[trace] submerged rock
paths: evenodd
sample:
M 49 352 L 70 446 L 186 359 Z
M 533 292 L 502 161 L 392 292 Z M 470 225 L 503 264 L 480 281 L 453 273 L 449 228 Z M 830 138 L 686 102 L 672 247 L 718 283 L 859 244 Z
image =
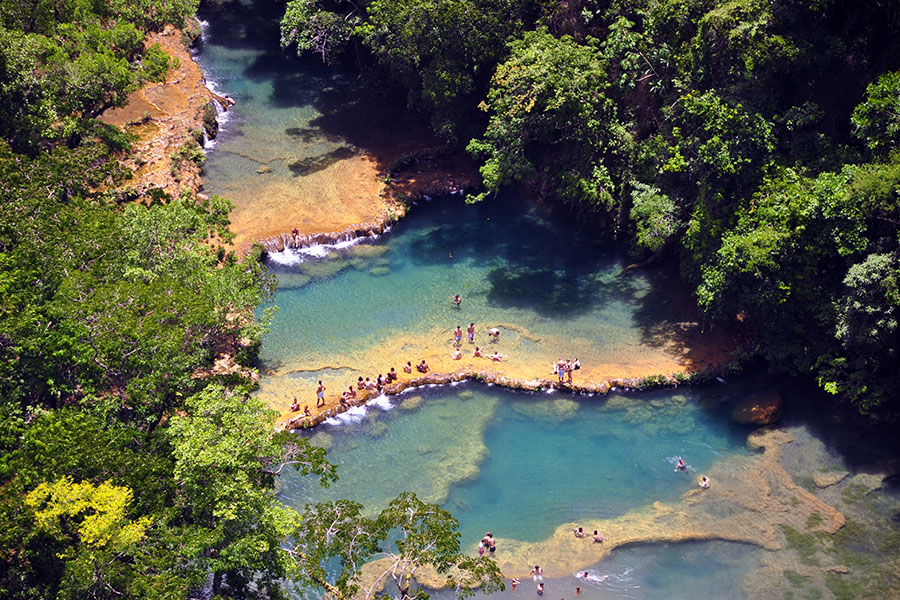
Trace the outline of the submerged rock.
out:
M 406 399 L 399 405 L 399 409 L 406 411 L 411 411 L 417 409 L 422 404 L 423 400 L 422 396 L 417 395 Z
M 331 449 L 335 440 L 332 435 L 328 433 L 320 431 L 313 435 L 309 440 L 311 445 L 327 450 Z
M 385 246 L 375 245 L 367 243 L 349 247 L 346 251 L 347 255 L 356 258 L 374 258 L 381 257 L 388 252 L 389 248 Z
M 829 487 L 837 484 L 844 480 L 849 474 L 847 471 L 840 470 L 842 471 L 831 471 L 815 473 L 812 478 L 815 485 L 820 489 Z
M 738 402 L 731 415 L 732 420 L 741 424 L 768 425 L 774 423 L 780 419 L 783 408 L 783 398 L 776 389 L 751 395 Z

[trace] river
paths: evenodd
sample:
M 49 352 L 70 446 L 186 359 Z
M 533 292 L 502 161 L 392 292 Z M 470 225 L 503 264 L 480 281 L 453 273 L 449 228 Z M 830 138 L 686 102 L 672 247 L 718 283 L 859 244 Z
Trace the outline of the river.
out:
M 340 467 L 338 484 L 324 491 L 295 475 L 284 477 L 281 498 L 299 509 L 310 500 L 349 496 L 375 511 L 400 491 L 410 490 L 449 509 L 459 520 L 463 547 L 472 553 L 484 530 L 491 529 L 501 542 L 496 556 L 505 574 L 524 579 L 519 589 L 496 595 L 534 594 L 534 584 L 525 577 L 530 563 L 539 559 L 547 575 L 547 593 L 572 600 L 578 585 L 584 598 L 791 598 L 898 597 L 898 499 L 888 459 L 898 454 L 891 431 L 864 431 L 803 383 L 756 376 L 694 388 L 588 396 L 544 392 L 527 394 L 474 383 L 412 390 L 340 416 L 309 435 Z M 619 276 L 626 259 L 619 249 L 565 213 L 509 191 L 493 202 L 469 207 L 457 196 L 424 202 L 379 239 L 270 255 L 268 263 L 281 285 L 273 303 L 280 309 L 263 344 L 261 397 L 282 412 L 294 396 L 311 403 L 315 383 L 322 379 L 332 395 L 357 379 L 424 358 L 438 370 L 485 363 L 470 356 L 477 345 L 506 355 L 496 367 L 514 377 L 550 377 L 551 364 L 559 355 L 581 358 L 581 380 L 662 373 L 699 367 L 728 351 L 728 338 L 701 331 L 684 289 L 662 269 Z M 197 59 L 217 88 L 237 99 L 203 168 L 206 190 L 229 196 L 236 204 L 233 229 L 245 236 L 289 231 L 299 218 L 316 227 L 317 203 L 337 202 L 348 188 L 361 195 L 372 193 L 375 173 L 359 134 L 342 135 L 324 116 L 358 100 L 365 93 L 354 73 L 283 55 L 277 47 L 278 4 L 245 1 L 203 4 L 204 42 Z M 750 394 L 773 391 L 785 397 L 789 412 L 776 430 L 762 434 L 728 420 L 732 404 Z M 457 364 L 449 356 L 455 326 L 477 325 L 474 344 L 461 343 L 465 358 Z M 604 530 L 604 544 L 573 539 L 572 526 Z M 703 473 L 713 478 L 711 490 L 698 490 L 695 479 Z M 679 456 L 690 464 L 687 474 L 672 469 Z M 490 326 L 502 329 L 498 342 L 485 336 Z M 460 307 L 448 302 L 458 292 L 463 297 Z

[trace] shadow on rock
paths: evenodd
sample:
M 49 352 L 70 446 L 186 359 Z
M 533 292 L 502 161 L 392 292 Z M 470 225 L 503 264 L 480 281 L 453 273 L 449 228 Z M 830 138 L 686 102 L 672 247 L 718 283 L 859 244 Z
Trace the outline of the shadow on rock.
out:
M 345 145 L 325 154 L 296 161 L 287 165 L 289 170 L 296 176 L 303 176 L 323 170 L 335 163 L 355 156 L 359 152 Z

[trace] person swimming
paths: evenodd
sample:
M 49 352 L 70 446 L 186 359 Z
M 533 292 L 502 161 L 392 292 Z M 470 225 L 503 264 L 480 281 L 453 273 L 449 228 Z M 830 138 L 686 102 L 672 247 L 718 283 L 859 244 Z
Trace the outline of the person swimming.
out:
M 679 458 L 676 464 L 674 471 L 676 472 L 680 470 L 681 471 L 685 471 L 687 470 L 687 466 L 685 462 L 682 458 Z
M 510 582 L 513 591 L 516 591 L 517 587 L 520 583 L 518 578 L 513 577 Z
M 461 302 L 461 298 L 459 294 L 457 294 L 453 296 L 450 296 L 451 302 L 453 304 L 458 307 L 460 306 Z
M 501 360 L 503 358 L 506 356 L 498 352 L 496 352 L 488 357 L 494 361 L 497 362 Z
M 543 595 L 544 593 L 544 583 L 542 582 L 538 584 L 537 589 L 537 594 L 539 595 Z

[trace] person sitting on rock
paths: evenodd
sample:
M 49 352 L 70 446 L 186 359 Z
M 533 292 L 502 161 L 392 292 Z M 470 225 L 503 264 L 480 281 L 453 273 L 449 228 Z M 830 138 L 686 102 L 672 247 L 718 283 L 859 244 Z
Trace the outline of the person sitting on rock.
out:
M 577 538 L 582 538 L 586 535 L 583 529 L 584 528 L 579 526 L 578 528 L 574 530 L 574 536 Z
M 352 399 L 357 397 L 357 393 L 354 389 L 352 385 L 348 388 L 347 396 Z
M 449 352 L 452 359 L 455 360 L 459 360 L 462 358 L 462 354 L 460 349 L 458 348 L 452 348 Z
M 473 353 L 473 357 L 481 357 L 483 356 L 480 347 L 476 347 Z
M 427 373 L 429 371 L 429 367 L 426 362 L 424 358 L 421 362 L 417 367 L 419 371 L 423 373 Z
M 491 359 L 496 362 L 500 361 L 501 359 L 505 357 L 506 356 L 498 352 L 496 352 L 490 356 Z
M 409 360 L 403 368 L 403 371 L 408 374 L 411 374 L 412 370 L 411 360 L 410 362 Z
M 603 542 L 604 539 L 602 535 L 596 530 L 594 530 L 593 535 L 593 541 L 598 543 Z
M 298 400 L 295 395 L 292 403 L 290 407 L 290 412 L 295 412 L 299 410 L 300 409 Z
M 708 477 L 706 476 L 702 476 L 699 481 L 698 484 L 701 488 L 705 489 L 709 489 L 710 485 L 710 481 Z
M 304 416 L 311 416 L 311 412 L 308 405 L 305 405 L 304 410 L 303 412 Z

